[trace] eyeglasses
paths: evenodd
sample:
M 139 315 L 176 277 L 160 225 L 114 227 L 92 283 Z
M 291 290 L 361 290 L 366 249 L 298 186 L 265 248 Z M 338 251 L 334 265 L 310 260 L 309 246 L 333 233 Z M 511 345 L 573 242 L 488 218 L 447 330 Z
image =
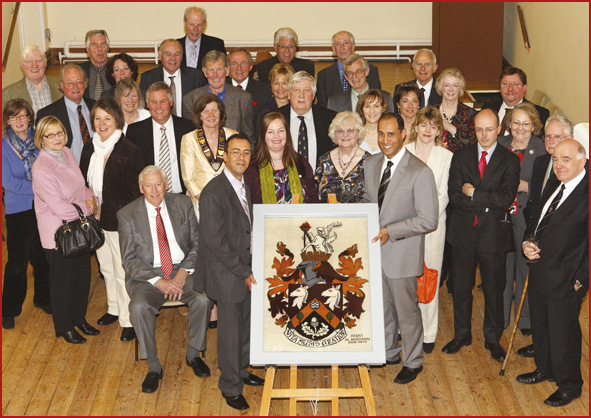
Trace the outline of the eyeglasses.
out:
M 296 49 L 296 46 L 294 45 L 280 45 L 276 44 L 276 46 L 280 49 L 285 49 L 292 50 Z
M 354 71 L 347 71 L 345 72 L 345 76 L 349 78 L 352 78 L 353 76 L 360 77 L 364 74 L 366 70 L 364 69 L 358 69 Z
M 15 116 L 11 116 L 7 119 L 11 122 L 22 121 L 24 121 L 30 118 L 31 117 L 27 114 L 20 114 Z
M 44 138 L 51 140 L 55 139 L 58 135 L 61 138 L 65 136 L 65 132 L 63 131 L 59 131 L 56 133 L 52 133 L 47 135 L 43 135 Z
M 519 82 L 502 82 L 500 85 L 503 87 L 508 88 L 506 87 L 512 86 L 515 88 L 517 88 L 523 86 L 523 84 Z
M 530 122 L 526 122 L 512 121 L 511 124 L 512 127 L 517 128 L 524 127 L 522 128 L 529 129 L 532 125 L 532 123 Z
M 545 140 L 549 142 L 557 143 L 559 142 L 567 136 L 565 135 L 561 136 L 557 135 L 545 135 Z
M 352 128 L 350 128 L 346 130 L 343 129 L 339 129 L 335 130 L 335 134 L 338 136 L 342 136 L 346 133 L 348 135 L 353 135 L 355 134 L 357 130 Z
M 80 80 L 76 81 L 67 81 L 63 83 L 69 88 L 71 88 L 74 86 L 85 86 L 85 82 L 83 80 Z
M 486 134 L 491 134 L 497 130 L 499 128 L 490 127 L 486 127 L 488 128 L 475 128 L 475 132 L 478 134 L 482 134 L 484 132 L 488 133 Z

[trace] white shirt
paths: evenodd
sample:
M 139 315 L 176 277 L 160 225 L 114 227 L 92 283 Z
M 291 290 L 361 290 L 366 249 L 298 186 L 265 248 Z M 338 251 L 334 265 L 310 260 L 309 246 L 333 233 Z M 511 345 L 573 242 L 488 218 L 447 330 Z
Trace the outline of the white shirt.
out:
M 301 121 L 297 116 L 304 116 L 304 121 L 306 125 L 308 142 L 308 161 L 314 172 L 316 168 L 317 154 L 317 143 L 312 109 L 303 115 L 298 114 L 290 107 L 290 131 L 294 148 L 297 153 L 298 147 L 298 135 Z
M 433 83 L 434 83 L 434 79 L 432 78 L 425 86 L 421 85 L 419 81 L 417 79 L 417 85 L 420 91 L 421 88 L 425 89 L 424 90 L 424 98 L 425 102 L 424 103 L 426 107 L 428 105 L 431 92 Z M 420 102 L 420 97 L 419 100 Z
M 169 74 L 163 67 L 163 73 L 164 81 L 170 88 L 171 82 L 170 77 L 174 76 L 175 88 L 175 92 L 173 92 L 174 98 L 174 103 L 173 105 L 177 116 L 180 116 L 182 113 L 182 94 L 181 75 L 180 68 L 173 74 Z
M 224 173 L 228 179 L 234 190 L 237 196 L 240 203 L 242 204 L 243 200 L 242 199 L 242 189 L 244 186 L 244 177 L 243 177 L 239 180 L 226 168 L 224 168 Z
M 80 163 L 81 155 L 84 144 L 81 132 L 77 109 L 78 106 L 81 105 L 81 111 L 86 123 L 90 136 L 88 140 L 91 141 L 94 135 L 93 125 L 89 123 L 90 119 L 90 112 L 83 98 L 79 105 L 70 100 L 64 96 L 64 100 L 66 107 L 73 138 L 72 139 L 70 148 L 78 164 Z
M 236 87 L 239 85 L 241 86 L 242 90 L 246 91 L 247 86 L 249 81 L 249 77 L 247 77 L 243 82 L 239 83 L 237 83 L 232 77 L 232 84 L 235 88 Z
M 391 161 L 393 163 L 390 169 L 390 178 L 394 173 L 398 165 L 406 151 L 406 147 L 403 146 L 399 152 L 394 156 L 390 159 L 388 159 L 384 154 L 384 160 L 382 166 L 382 167 L 380 178 L 380 182 L 387 165 L 388 161 Z
M 182 189 L 178 164 L 178 157 L 175 144 L 176 143 L 173 120 L 172 122 L 172 115 L 164 125 L 161 125 L 153 119 L 154 157 L 154 164 L 159 167 L 160 161 L 159 151 L 162 134 L 160 127 L 163 126 L 166 127 L 166 134 L 169 145 L 169 149 L 171 169 L 171 175 L 172 179 L 170 179 L 173 194 L 174 193 L 182 193 Z
M 193 68 L 197 68 L 197 64 L 200 50 L 201 36 L 200 36 L 198 40 L 194 43 L 191 42 L 188 36 L 187 36 L 185 40 L 185 49 L 183 52 L 187 51 L 186 52 L 187 56 L 185 57 L 186 59 L 186 65 L 189 67 Z M 191 62 L 192 46 L 192 45 L 196 45 L 196 58 L 194 63 Z M 193 64 L 195 65 L 190 65 Z
M 538 226 L 546 213 L 548 209 L 555 197 L 558 193 L 562 185 L 564 184 L 565 188 L 561 199 L 556 208 L 558 209 L 583 179 L 586 173 L 584 168 L 581 173 L 571 180 L 565 184 L 561 182 L 546 202 L 541 213 L 541 215 L 538 220 L 537 226 Z

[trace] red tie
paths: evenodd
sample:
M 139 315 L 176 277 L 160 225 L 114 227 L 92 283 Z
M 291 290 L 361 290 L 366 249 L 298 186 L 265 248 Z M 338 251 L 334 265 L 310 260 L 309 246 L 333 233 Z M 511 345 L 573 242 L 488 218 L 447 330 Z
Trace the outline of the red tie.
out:
M 171 274 L 173 270 L 173 265 L 169 246 L 167 236 L 162 217 L 160 213 L 161 207 L 156 208 L 157 213 L 156 222 L 157 235 L 159 250 L 161 264 L 161 268 L 165 279 L 169 279 Z
M 243 89 L 243 87 L 239 84 L 235 87 L 237 87 L 241 89 Z
M 480 175 L 480 179 L 482 180 L 483 175 L 487 165 L 486 159 L 487 151 L 482 151 L 482 154 L 478 164 L 478 168 Z M 478 221 L 477 220 L 477 215 L 474 220 L 473 226 L 476 226 Z

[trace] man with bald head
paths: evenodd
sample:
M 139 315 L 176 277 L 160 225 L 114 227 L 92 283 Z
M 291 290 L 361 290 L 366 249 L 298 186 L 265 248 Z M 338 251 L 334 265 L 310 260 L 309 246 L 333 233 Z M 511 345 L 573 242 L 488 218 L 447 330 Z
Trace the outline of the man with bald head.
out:
M 393 97 L 396 97 L 398 90 L 402 84 L 416 84 L 421 94 L 419 98 L 420 109 L 421 108 L 428 105 L 434 105 L 441 102 L 442 99 L 436 91 L 435 86 L 435 81 L 433 75 L 436 71 L 438 67 L 435 53 L 431 50 L 427 49 L 421 49 L 413 56 L 412 68 L 415 74 L 416 79 L 408 82 L 399 84 L 395 86 Z
M 579 319 L 580 306 L 589 286 L 589 241 L 588 234 L 589 188 L 585 148 L 575 140 L 568 138 L 557 144 L 552 154 L 553 168 L 557 182 L 546 186 L 537 209 L 530 218 L 522 246 L 525 256 L 530 260 L 529 295 L 535 363 L 537 368 L 532 372 L 517 376 L 517 381 L 526 384 L 534 384 L 554 379 L 558 389 L 543 402 L 547 405 L 556 407 L 566 405 L 581 395 L 583 382 L 581 374 L 581 353 L 582 337 Z
M 328 97 L 350 91 L 350 83 L 345 76 L 344 63 L 355 51 L 355 39 L 352 33 L 343 30 L 334 34 L 332 38 L 332 49 L 337 58 L 337 62 L 326 68 L 318 72 L 317 81 L 317 93 L 318 105 L 326 107 L 328 102 Z M 381 84 L 377 67 L 368 63 L 369 69 L 369 73 L 367 76 L 367 81 L 370 89 L 381 89 Z
M 177 39 L 184 50 L 181 65 L 184 67 L 190 67 L 198 70 L 201 69 L 203 57 L 210 51 L 215 50 L 226 53 L 225 45 L 223 40 L 217 37 L 209 36 L 204 33 L 207 25 L 207 13 L 202 7 L 189 7 L 185 9 L 183 20 L 184 27 L 186 34 L 184 37 Z

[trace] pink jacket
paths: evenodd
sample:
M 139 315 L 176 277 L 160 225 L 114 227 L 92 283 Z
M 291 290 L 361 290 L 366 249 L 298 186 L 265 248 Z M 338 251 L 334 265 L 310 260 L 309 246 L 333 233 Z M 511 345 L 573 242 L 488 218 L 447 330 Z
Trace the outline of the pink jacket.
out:
M 94 197 L 93 193 L 85 186 L 85 182 L 74 156 L 69 148 L 64 147 L 62 152 L 66 163 L 63 163 L 42 149 L 32 168 L 32 175 L 33 190 L 35 197 L 34 203 L 42 247 L 46 249 L 55 249 L 55 243 L 54 234 L 58 227 L 62 224 L 62 220 L 70 221 L 79 217 L 77 210 L 71 203 L 76 203 L 87 216 L 91 210 L 85 206 L 88 197 Z

